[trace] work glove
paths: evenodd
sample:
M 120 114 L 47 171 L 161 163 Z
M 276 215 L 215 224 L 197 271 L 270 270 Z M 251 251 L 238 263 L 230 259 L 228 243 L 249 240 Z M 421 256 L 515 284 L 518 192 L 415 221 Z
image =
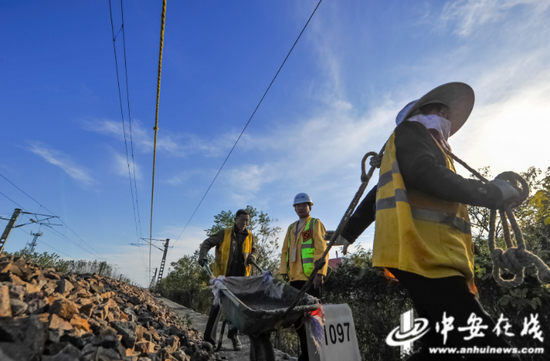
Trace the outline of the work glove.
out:
M 351 244 L 346 238 L 341 235 L 339 235 L 335 242 L 335 245 L 342 245 L 343 247 L 343 254 L 346 255 L 347 253 L 348 248 Z
M 201 267 L 203 267 L 208 263 L 207 259 L 200 259 L 198 262 Z
M 517 207 L 528 197 L 529 191 L 527 183 L 522 177 L 515 173 L 511 172 L 505 172 L 500 174 L 493 180 L 490 183 L 498 187 L 501 192 L 503 197 L 502 202 L 505 205 L 509 205 L 513 207 Z M 517 186 L 518 182 L 522 185 L 523 190 Z
M 256 261 L 256 260 L 255 256 L 251 255 L 250 254 L 247 258 L 247 265 L 249 265 L 254 264 L 252 263 Z

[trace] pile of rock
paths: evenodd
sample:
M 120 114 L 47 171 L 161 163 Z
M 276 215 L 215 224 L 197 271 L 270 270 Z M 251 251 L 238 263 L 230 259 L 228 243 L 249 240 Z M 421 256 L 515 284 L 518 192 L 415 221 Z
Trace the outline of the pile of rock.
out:
M 148 291 L 113 279 L 103 278 L 95 274 L 71 275 L 58 273 L 53 269 L 41 269 L 23 259 L 0 257 L 0 360 L 7 361 L 41 360 L 46 361 L 94 361 L 113 360 L 136 361 L 164 361 L 217 360 L 210 344 L 203 342 L 203 336 L 194 327 L 189 327 L 165 305 L 157 301 Z

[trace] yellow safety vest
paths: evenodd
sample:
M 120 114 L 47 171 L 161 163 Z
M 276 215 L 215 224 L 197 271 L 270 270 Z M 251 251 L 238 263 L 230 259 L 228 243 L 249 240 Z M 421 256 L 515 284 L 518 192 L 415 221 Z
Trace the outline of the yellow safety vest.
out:
M 213 267 L 213 271 L 214 277 L 218 277 L 220 275 L 226 275 L 229 261 L 230 250 L 231 246 L 232 239 L 233 227 L 227 227 L 224 232 L 224 238 L 222 244 L 218 247 L 216 247 L 215 254 L 215 262 Z M 252 233 L 248 230 L 248 235 L 244 241 L 242 245 L 242 249 L 244 257 L 245 263 L 252 250 L 252 241 L 253 237 Z M 251 264 L 246 267 L 246 276 L 250 276 Z
M 394 268 L 414 273 L 430 278 L 440 278 L 459 275 L 465 277 L 472 291 L 476 292 L 473 282 L 474 259 L 470 224 L 466 205 L 459 203 L 441 200 L 416 190 L 406 188 L 397 162 L 395 144 L 395 133 L 393 133 L 386 144 L 381 166 L 376 199 L 376 225 L 373 252 L 373 266 Z M 452 159 L 441 150 L 446 156 L 446 167 L 456 173 Z
M 313 235 L 316 218 L 310 218 L 307 222 L 301 237 L 301 253 L 302 265 L 304 273 L 308 278 L 314 270 L 314 263 L 315 247 L 313 239 Z M 288 251 L 286 257 L 287 266 L 287 270 L 290 270 L 289 263 L 289 259 L 288 252 L 290 252 L 290 239 L 291 229 L 296 222 L 289 226 L 288 233 Z M 309 235 L 304 241 L 304 233 Z M 306 231 L 311 230 L 309 233 Z

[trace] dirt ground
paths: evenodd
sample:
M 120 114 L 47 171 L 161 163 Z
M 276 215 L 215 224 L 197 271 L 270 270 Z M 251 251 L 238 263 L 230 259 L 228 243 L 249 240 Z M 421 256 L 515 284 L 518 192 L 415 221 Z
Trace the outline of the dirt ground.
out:
M 223 341 L 221 350 L 218 353 L 222 360 L 237 361 L 249 360 L 250 348 L 250 342 L 248 337 L 243 335 L 239 336 L 244 348 L 240 351 L 234 351 L 231 342 L 227 337 L 227 327 L 226 330 L 226 334 Z M 176 303 L 165 298 L 159 297 L 157 299 L 173 309 L 175 313 L 184 319 L 189 319 L 191 322 L 193 327 L 196 327 L 201 332 L 203 332 L 206 326 L 208 316 L 201 314 Z M 291 356 L 279 350 L 275 349 L 276 361 L 288 360 L 293 361 L 297 361 L 297 358 Z M 221 331 L 221 323 L 217 328 Z

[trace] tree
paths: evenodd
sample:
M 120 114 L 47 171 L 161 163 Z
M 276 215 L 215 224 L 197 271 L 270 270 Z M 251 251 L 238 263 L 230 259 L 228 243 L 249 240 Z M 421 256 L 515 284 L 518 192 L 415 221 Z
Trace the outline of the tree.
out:
M 170 271 L 166 277 L 162 279 L 158 288 L 161 293 L 164 296 L 176 302 L 199 312 L 207 313 L 212 301 L 212 293 L 209 287 L 209 277 L 198 263 L 199 250 L 192 255 L 186 255 L 177 261 L 171 263 L 172 271 Z M 213 260 L 211 256 L 208 256 L 210 262 Z
M 247 228 L 253 233 L 258 253 L 258 257 L 257 262 L 262 269 L 267 269 L 274 274 L 278 272 L 280 253 L 277 234 L 281 232 L 281 228 L 272 226 L 272 223 L 277 221 L 277 219 L 271 219 L 267 214 L 249 205 L 245 208 L 250 215 L 250 223 Z M 223 229 L 234 225 L 235 216 L 230 209 L 229 211 L 222 211 L 218 214 L 214 216 L 214 225 L 209 229 L 205 230 L 207 236 L 213 235 Z

